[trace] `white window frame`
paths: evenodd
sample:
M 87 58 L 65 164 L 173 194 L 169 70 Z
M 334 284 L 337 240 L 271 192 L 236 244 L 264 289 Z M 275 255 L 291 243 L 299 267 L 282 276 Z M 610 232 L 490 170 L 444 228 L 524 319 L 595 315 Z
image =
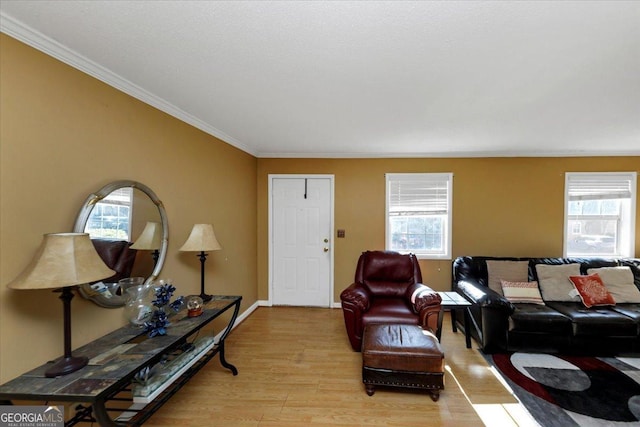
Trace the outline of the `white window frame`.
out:
M 113 229 L 96 228 L 91 230 L 88 226 L 98 212 L 95 206 L 87 220 L 87 225 L 86 229 L 91 238 L 110 240 L 121 240 L 132 241 L 130 233 L 132 225 L 133 205 L 133 188 L 129 187 L 123 187 L 113 191 L 102 199 L 96 206 L 100 205 L 104 207 L 107 206 L 113 206 L 117 208 L 123 206 L 129 208 L 126 221 L 121 222 L 126 224 L 126 229 L 117 228 L 113 236 Z M 119 222 L 124 216 L 117 215 L 117 218 Z
M 635 252 L 636 201 L 637 197 L 637 172 L 566 172 L 565 178 L 564 230 L 563 243 L 563 256 L 568 257 L 585 257 L 589 256 L 618 258 L 633 257 Z M 592 200 L 603 199 L 602 194 L 580 196 L 577 192 L 580 186 L 585 187 L 586 193 L 592 193 L 596 191 L 600 193 L 610 194 L 615 198 L 628 199 L 624 195 L 630 194 L 629 207 L 620 213 L 621 221 L 627 222 L 627 230 L 617 230 L 617 236 L 623 233 L 623 238 L 628 240 L 620 243 L 613 254 L 590 254 L 569 253 L 569 242 L 571 229 L 568 222 L 576 218 L 569 214 L 570 190 L 574 190 L 574 197 L 582 197 L 586 200 Z M 608 215 L 595 215 L 593 219 L 613 219 Z M 626 181 L 628 182 L 628 187 L 622 184 Z
M 420 259 L 452 259 L 452 210 L 453 188 L 453 173 L 387 173 L 385 176 L 385 244 L 386 249 L 396 251 L 402 253 L 413 253 Z M 404 181 L 407 182 L 424 181 L 425 184 L 433 184 L 435 183 L 446 184 L 446 191 L 444 205 L 441 201 L 443 195 L 439 194 L 434 198 L 427 201 L 436 202 L 441 212 L 439 216 L 444 215 L 446 223 L 443 228 L 443 242 L 441 251 L 429 251 L 413 249 L 400 249 L 392 246 L 391 219 L 390 212 L 392 215 L 394 208 L 394 204 L 391 200 L 392 195 L 392 187 Z M 430 210 L 425 207 L 425 211 Z

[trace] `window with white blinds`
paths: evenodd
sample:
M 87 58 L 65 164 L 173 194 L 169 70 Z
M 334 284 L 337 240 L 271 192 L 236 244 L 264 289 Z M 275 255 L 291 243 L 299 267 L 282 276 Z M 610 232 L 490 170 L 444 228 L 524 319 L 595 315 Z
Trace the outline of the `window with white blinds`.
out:
M 637 172 L 617 172 L 615 173 L 565 173 L 565 227 L 564 256 L 633 257 L 635 245 L 635 220 Z
M 422 258 L 451 259 L 451 227 L 452 187 L 453 175 L 449 173 L 411 173 L 393 174 L 386 174 L 386 249 L 405 253 L 413 253 Z

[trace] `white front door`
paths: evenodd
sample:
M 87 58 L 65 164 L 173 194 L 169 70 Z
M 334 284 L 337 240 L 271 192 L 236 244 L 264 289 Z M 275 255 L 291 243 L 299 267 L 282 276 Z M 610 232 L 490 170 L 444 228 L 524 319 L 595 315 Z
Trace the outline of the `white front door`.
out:
M 275 175 L 270 177 L 271 226 L 270 231 L 270 260 L 271 300 L 273 304 L 280 305 L 315 306 L 330 307 L 332 300 L 332 253 L 333 176 L 323 176 Z

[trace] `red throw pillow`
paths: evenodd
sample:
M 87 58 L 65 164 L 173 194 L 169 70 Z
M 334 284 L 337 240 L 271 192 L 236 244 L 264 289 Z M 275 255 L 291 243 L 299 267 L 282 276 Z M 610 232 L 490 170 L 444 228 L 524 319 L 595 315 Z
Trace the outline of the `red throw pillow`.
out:
M 569 278 L 578 292 L 583 303 L 588 308 L 595 306 L 615 305 L 615 301 L 604 285 L 602 280 L 598 274 L 594 272 L 594 274 L 583 276 L 570 276 Z

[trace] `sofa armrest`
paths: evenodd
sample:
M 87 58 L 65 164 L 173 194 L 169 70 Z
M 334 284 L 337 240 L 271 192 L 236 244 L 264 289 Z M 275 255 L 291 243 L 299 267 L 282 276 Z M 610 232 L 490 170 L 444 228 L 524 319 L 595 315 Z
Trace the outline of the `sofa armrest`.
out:
M 478 330 L 478 341 L 482 350 L 487 353 L 506 351 L 508 346 L 508 339 L 509 317 L 515 311 L 515 306 L 505 298 L 491 289 L 472 280 L 469 279 L 456 282 L 456 290 L 472 302 L 471 312 L 474 322 L 477 326 Z
M 457 291 L 473 303 L 483 307 L 489 307 L 505 311 L 509 315 L 513 313 L 516 307 L 504 297 L 493 290 L 474 281 L 470 280 L 457 281 Z

